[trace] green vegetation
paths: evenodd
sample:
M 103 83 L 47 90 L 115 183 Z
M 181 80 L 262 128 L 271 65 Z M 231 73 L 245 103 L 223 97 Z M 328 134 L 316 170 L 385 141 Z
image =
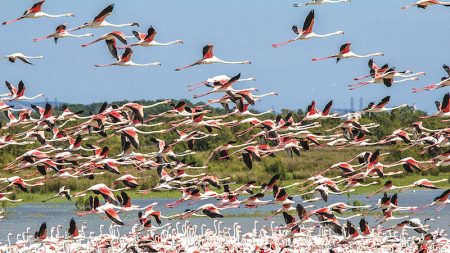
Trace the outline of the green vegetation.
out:
M 206 172 L 222 177 L 231 176 L 231 181 L 238 183 L 244 183 L 250 180 L 256 180 L 258 184 L 265 182 L 274 174 L 281 174 L 281 184 L 283 185 L 304 180 L 314 174 L 327 168 L 337 162 L 346 161 L 363 151 L 381 149 L 385 152 L 390 152 L 390 155 L 382 158 L 383 163 L 393 162 L 405 157 L 411 156 L 420 160 L 425 160 L 431 158 L 426 154 L 420 154 L 420 147 L 414 147 L 401 152 L 402 143 L 397 145 L 374 147 L 350 147 L 346 148 L 326 147 L 315 147 L 308 151 L 302 151 L 301 156 L 288 157 L 286 153 L 277 153 L 275 157 L 267 157 L 260 162 L 256 162 L 251 170 L 246 168 L 241 158 L 236 156 L 231 160 L 211 160 Z M 47 181 L 45 186 L 35 187 L 31 190 L 31 194 L 26 194 L 15 188 L 13 198 L 22 198 L 26 202 L 38 202 L 55 194 L 61 186 L 65 185 L 74 192 L 80 191 L 100 182 L 110 185 L 118 175 L 106 172 L 106 175 L 98 176 L 93 180 L 85 179 L 51 179 Z M 404 108 L 390 113 L 378 113 L 365 116 L 361 119 L 361 123 L 375 122 L 380 124 L 380 127 L 373 129 L 373 134 L 367 138 L 376 141 L 390 134 L 396 129 L 406 127 L 417 120 L 426 113 L 408 108 Z M 193 156 L 187 157 L 187 162 L 195 161 L 197 165 L 201 165 L 215 147 L 232 140 L 243 142 L 248 139 L 259 130 L 255 130 L 237 139 L 233 133 L 244 130 L 247 126 L 239 126 L 232 128 L 225 128 L 219 131 L 212 130 L 220 135 L 197 141 L 194 150 L 198 153 Z M 450 168 L 446 167 L 431 168 L 420 173 L 410 174 L 406 172 L 394 177 L 394 184 L 399 185 L 409 184 L 418 179 L 426 177 L 431 180 L 443 178 L 450 178 Z M 105 139 L 91 134 L 85 143 L 94 143 L 99 146 L 109 146 L 111 158 L 121 152 L 120 137 L 107 132 L 112 137 Z M 3 168 L 17 157 L 37 145 L 28 145 L 24 146 L 8 146 L 0 151 L 0 164 Z M 178 136 L 173 132 L 163 135 L 139 135 L 141 146 L 140 153 L 152 152 L 156 150 L 150 141 L 150 137 L 160 138 L 170 142 Z M 158 178 L 155 171 L 138 172 L 134 171 L 133 175 L 153 175 L 139 180 L 142 185 L 139 189 L 147 189 L 157 184 Z M 89 105 L 68 105 L 72 111 L 84 110 L 85 115 L 97 112 L 101 104 L 97 103 Z M 321 120 L 322 128 L 310 130 L 318 134 L 329 134 L 323 130 L 338 126 L 340 119 Z M 36 172 L 35 167 L 17 171 L 0 171 L 0 177 L 8 177 L 14 175 L 26 176 Z M 151 192 L 146 198 L 172 198 L 181 196 L 179 192 Z M 379 188 L 387 179 L 377 179 L 380 184 L 367 187 L 361 187 L 357 189 L 356 194 L 371 192 Z M 433 129 L 447 126 L 439 120 L 431 118 L 424 122 L 425 127 Z M 145 110 L 146 115 L 154 115 L 170 108 L 168 104 Z M 184 142 L 175 146 L 175 152 L 188 149 Z M 305 114 L 300 110 L 293 113 L 296 121 Z M 222 109 L 207 108 L 212 110 L 212 114 L 224 114 Z M 54 146 L 63 148 L 68 146 L 67 142 L 54 143 Z M 132 167 L 121 166 L 120 169 L 123 174 Z M 142 104 L 152 104 L 156 101 L 142 101 L 135 101 Z M 143 196 L 133 191 L 129 191 L 132 197 Z M 442 187 L 450 187 L 449 181 L 438 185 Z M 24 128 L 14 128 L 12 132 L 23 132 Z M 338 171 L 330 171 L 328 175 L 332 176 L 338 175 Z M 387 171 L 394 171 L 403 170 L 400 166 Z M 62 108 L 55 108 L 54 113 L 58 114 Z M 80 122 L 68 124 L 69 129 Z M 120 105 L 129 101 L 121 101 L 114 103 Z M 265 118 L 275 118 L 275 115 L 266 115 Z M 167 128 L 167 124 L 153 129 Z M 296 193 L 296 189 L 291 189 L 289 193 Z M 232 117 L 226 121 L 240 119 Z M 86 155 L 90 155 L 90 152 L 81 152 Z M 62 198 L 51 201 L 64 201 Z M 3 129 L 2 135 L 8 134 Z M 285 116 L 288 110 L 283 110 Z M 47 133 L 49 139 L 51 133 Z

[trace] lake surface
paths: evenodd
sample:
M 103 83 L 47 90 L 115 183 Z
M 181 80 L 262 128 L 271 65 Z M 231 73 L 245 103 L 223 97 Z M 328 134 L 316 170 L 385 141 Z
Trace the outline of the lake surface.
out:
M 93 231 L 98 234 L 100 224 L 106 225 L 103 231 L 108 231 L 108 228 L 111 223 L 108 219 L 102 219 L 100 215 L 90 215 L 81 217 L 77 217 L 74 202 L 56 203 L 47 202 L 43 203 L 23 204 L 15 207 L 5 208 L 7 212 L 4 219 L 0 221 L 0 242 L 6 242 L 8 233 L 16 234 L 25 231 L 27 227 L 31 227 L 30 232 L 32 235 L 39 227 L 42 222 L 46 221 L 49 229 L 53 226 L 62 225 L 65 232 L 71 218 L 74 217 L 80 228 L 82 222 L 86 222 L 88 227 L 87 232 Z M 272 221 L 277 225 L 285 225 L 281 214 L 269 220 L 264 220 L 263 214 L 278 209 L 280 205 L 268 205 L 255 209 L 239 208 L 222 210 L 221 213 L 225 215 L 242 216 L 257 212 L 261 212 L 258 217 L 226 217 L 220 220 L 223 222 L 222 227 L 232 227 L 235 222 L 241 223 L 244 233 L 251 231 L 254 226 L 254 222 L 258 221 L 258 229 L 262 226 L 270 226 Z M 434 197 L 439 195 L 443 190 L 430 191 L 421 190 L 417 191 L 406 191 L 399 194 L 399 206 L 420 206 L 431 203 Z M 205 203 L 216 203 L 214 199 L 198 202 L 190 207 L 186 202 L 175 208 L 166 208 L 165 204 L 172 202 L 175 199 L 150 199 L 142 198 L 133 200 L 132 204 L 141 206 L 145 206 L 156 201 L 160 204 L 154 209 L 161 211 L 163 215 L 171 215 L 182 212 L 186 209 L 193 209 Z M 422 222 L 426 218 L 438 216 L 441 218 L 434 223 L 430 223 L 432 229 L 438 227 L 442 229 L 449 229 L 450 219 L 450 205 L 438 213 L 434 207 L 425 209 L 419 212 L 410 214 L 412 218 L 420 218 Z M 369 199 L 362 195 L 342 196 L 330 195 L 327 203 L 321 202 L 309 203 L 305 203 L 304 206 L 311 204 L 321 207 L 338 202 L 344 202 L 352 204 L 355 199 L 367 204 L 375 205 L 382 195 L 379 194 Z M 137 223 L 137 211 L 119 214 L 126 225 L 121 228 L 121 233 L 126 233 L 130 231 L 132 224 Z M 191 218 L 189 221 L 200 228 L 201 224 L 207 224 L 209 229 L 214 229 L 213 223 L 213 219 L 207 218 Z M 164 224 L 168 222 L 174 225 L 178 222 L 184 223 L 184 220 L 162 220 Z M 374 220 L 375 216 L 366 217 L 371 227 L 376 225 Z M 400 222 L 398 219 L 397 221 L 386 222 L 383 226 L 391 226 Z M 359 228 L 358 223 L 361 217 L 357 217 L 350 220 Z M 394 216 L 403 216 L 410 213 L 404 212 L 402 213 L 398 212 Z M 301 202 L 301 197 L 294 197 L 295 202 Z M 152 217 L 152 224 L 156 224 L 153 219 Z M 411 230 L 411 234 L 416 233 Z

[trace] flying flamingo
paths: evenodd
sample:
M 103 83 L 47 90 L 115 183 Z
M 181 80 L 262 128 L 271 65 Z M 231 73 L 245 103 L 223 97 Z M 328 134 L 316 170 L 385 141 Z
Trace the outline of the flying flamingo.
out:
M 336 58 L 336 62 L 338 62 L 342 59 L 353 58 L 366 58 L 374 56 L 381 56 L 385 55 L 381 52 L 373 53 L 365 55 L 359 55 L 352 52 L 350 48 L 351 44 L 352 43 L 347 42 L 340 47 L 340 52 L 337 54 L 321 58 L 313 58 L 312 61 L 324 60 L 325 59 Z
M 384 107 L 389 103 L 390 99 L 390 96 L 386 96 L 377 104 L 376 104 L 373 102 L 369 103 L 369 104 L 366 110 L 363 111 L 363 113 L 371 112 L 369 113 L 376 112 L 383 112 L 390 111 L 404 107 L 406 107 L 409 105 L 403 104 L 395 107 L 389 108 Z
M 303 121 L 315 120 L 321 118 L 319 119 L 330 118 L 334 118 L 338 115 L 336 114 L 330 114 L 331 109 L 333 101 L 329 101 L 322 111 L 317 110 L 315 106 L 316 104 L 317 103 L 313 100 L 311 104 L 308 106 L 307 113 L 303 119 Z
M 419 8 L 425 9 L 429 6 L 434 5 L 442 5 L 448 7 L 450 6 L 450 2 L 443 2 L 436 0 L 420 0 L 416 2 L 416 3 L 402 7 L 401 9 L 407 9 L 415 6 Z
M 16 62 L 17 59 L 21 60 L 23 62 L 28 64 L 33 65 L 29 60 L 30 59 L 44 59 L 44 57 L 42 56 L 27 56 L 22 53 L 12 53 L 14 54 L 10 54 L 3 57 L 7 59 L 12 63 Z
M 420 118 L 440 117 L 447 118 L 445 117 L 450 117 L 450 93 L 447 92 L 444 96 L 442 102 L 436 101 L 436 106 L 438 110 L 438 111 L 433 114 L 429 116 L 424 116 Z
M 231 91 L 235 91 L 232 86 L 235 83 L 240 79 L 241 73 L 240 73 L 231 78 L 226 82 L 225 83 L 217 82 L 214 83 L 213 90 L 207 92 L 202 94 L 196 94 L 192 97 L 196 98 L 199 98 L 207 95 L 212 93 L 223 92 Z
M 21 177 L 17 176 L 12 176 L 12 177 L 0 179 L 0 183 L 7 183 L 9 184 L 1 189 L 0 190 L 1 191 L 9 187 L 14 185 L 18 187 L 24 192 L 28 192 L 27 186 L 28 187 L 41 186 L 45 184 L 42 182 L 38 182 L 33 184 L 29 184 L 26 182 L 29 182 L 34 181 L 39 179 L 43 179 L 45 177 L 38 177 L 30 179 L 22 179 Z
M 107 45 L 110 49 L 113 48 L 113 52 L 116 54 L 112 53 L 112 55 L 119 61 L 109 64 L 98 64 L 94 65 L 97 67 L 118 66 L 135 66 L 140 67 L 155 66 L 159 66 L 162 64 L 159 62 L 157 62 L 142 64 L 135 63 L 131 61 L 131 57 L 133 53 L 133 52 L 130 48 L 126 48 L 125 51 L 120 58 L 118 57 L 115 42 L 115 40 L 106 40 Z
M 250 64 L 252 63 L 248 60 L 242 61 L 226 61 L 222 60 L 215 56 L 213 52 L 213 47 L 215 47 L 211 44 L 207 44 L 209 45 L 204 46 L 202 50 L 202 54 L 203 54 L 202 58 L 197 61 L 194 63 L 184 67 L 175 69 L 175 71 L 178 71 L 186 69 L 197 65 L 208 64 L 218 63 L 227 64 Z
M 86 44 L 80 45 L 83 47 L 85 47 L 100 41 L 103 40 L 112 40 L 117 39 L 126 45 L 127 43 L 127 39 L 126 41 L 127 36 L 122 32 L 118 31 L 115 31 L 108 33 L 101 36 L 97 39 L 93 41 Z
M 43 3 L 44 5 L 45 0 L 43 0 L 39 2 L 34 4 L 31 8 L 26 10 L 21 17 L 8 21 L 2 23 L 2 25 L 6 25 L 18 21 L 22 19 L 29 18 L 36 19 L 34 18 L 48 17 L 52 18 L 63 17 L 74 17 L 74 13 L 68 13 L 57 15 L 51 15 L 41 11 L 42 7 Z
M 128 187 L 119 189 L 112 189 L 102 183 L 100 183 L 92 186 L 82 191 L 75 194 L 74 197 L 77 197 L 84 196 L 86 192 L 91 191 L 96 194 L 99 194 L 103 196 L 108 202 L 112 202 L 114 204 L 118 204 L 118 201 L 114 195 L 113 192 L 121 191 L 124 190 L 129 189 Z
M 444 64 L 443 67 L 447 74 L 447 76 L 442 77 L 439 83 L 430 85 L 420 88 L 414 88 L 413 87 L 412 92 L 415 93 L 423 91 L 428 91 L 442 88 L 450 86 L 450 67 Z
M 188 89 L 189 87 L 188 91 L 191 91 L 196 89 L 202 86 L 204 86 L 213 87 L 209 84 L 219 82 L 223 84 L 227 83 L 227 82 L 232 78 L 226 75 L 219 75 L 207 79 L 207 80 L 194 84 L 187 85 Z M 250 81 L 255 81 L 256 79 L 255 77 L 251 77 L 249 78 L 245 78 L 237 80 L 237 82 Z
M 47 199 L 43 200 L 42 201 L 42 202 L 46 202 L 53 199 L 60 197 L 64 197 L 68 200 L 70 201 L 71 199 L 70 189 L 66 189 L 65 186 L 63 186 L 57 191 L 59 192 L 55 195 Z
M 394 69 L 396 68 L 389 68 L 382 72 L 375 73 L 373 79 L 370 80 L 365 82 L 361 82 L 354 84 L 347 85 L 349 88 L 349 90 L 354 90 L 369 84 L 379 83 L 383 83 L 386 87 L 391 87 L 395 83 L 399 83 L 407 81 L 415 81 L 419 80 L 416 76 L 425 75 L 425 72 L 411 73 L 407 71 L 399 72 Z M 405 79 L 398 80 L 394 80 L 395 77 L 401 77 Z
M 42 40 L 50 38 L 54 38 L 55 45 L 57 43 L 58 39 L 62 38 L 71 37 L 75 38 L 86 37 L 90 37 L 95 35 L 91 33 L 90 33 L 78 35 L 73 35 L 66 31 L 66 24 L 62 24 L 62 25 L 57 26 L 55 32 L 53 33 L 40 38 L 37 38 L 33 39 L 33 42 L 37 42 Z
M 450 197 L 450 189 L 447 189 L 441 194 L 433 199 L 433 202 L 421 208 L 437 205 L 438 206 L 437 210 L 442 210 L 446 205 L 450 204 L 449 195 Z
M 98 213 L 103 213 L 111 220 L 115 223 L 119 225 L 124 225 L 124 223 L 119 216 L 117 211 L 114 209 L 121 209 L 121 207 L 116 206 L 108 202 L 98 207 L 97 208 Z
M 15 199 L 17 200 L 10 199 L 7 197 L 6 196 L 6 195 L 10 195 L 14 193 L 12 192 L 0 192 L 0 202 L 5 201 L 12 202 L 10 203 L 15 203 L 23 201 L 23 199 Z
M 443 179 L 439 180 L 431 181 L 427 179 L 419 179 L 411 184 L 406 186 L 406 188 L 420 187 L 430 189 L 441 189 L 433 184 L 435 183 L 439 183 L 448 181 L 446 180 L 448 179 Z
M 343 31 L 339 31 L 331 33 L 320 35 L 313 32 L 314 20 L 314 10 L 311 10 L 307 16 L 304 22 L 302 31 L 301 29 L 300 31 L 296 25 L 292 26 L 292 30 L 297 34 L 297 37 L 293 39 L 283 42 L 272 44 L 274 48 L 294 42 L 298 40 L 305 40 L 313 38 L 320 38 L 327 37 L 335 35 L 343 35 L 344 33 Z
M 351 2 L 351 0 L 312 0 L 312 1 L 304 3 L 294 3 L 293 6 L 294 7 L 306 6 L 311 5 L 319 5 L 329 3 L 333 4 L 336 3 L 347 2 Z
M 17 88 L 6 82 L 6 86 L 7 86 L 11 93 L 11 97 L 9 97 L 2 100 L 7 101 L 27 100 L 32 100 L 36 98 L 44 96 L 43 94 L 37 94 L 36 96 L 32 97 L 26 97 L 24 94 L 26 88 L 25 87 L 24 83 L 21 81 L 20 80 L 18 87 L 19 88 Z
M 384 186 L 375 192 L 365 197 L 369 198 L 381 192 L 383 193 L 391 190 L 400 189 L 408 188 L 410 186 L 395 186 L 391 180 L 388 180 L 384 185 Z
M 114 4 L 111 4 L 104 9 L 91 21 L 87 22 L 82 25 L 72 29 L 69 31 L 73 31 L 85 28 L 90 28 L 111 27 L 118 27 L 135 26 L 139 26 L 139 24 L 135 22 L 128 23 L 124 24 L 112 24 L 106 21 L 105 19 L 112 13 L 114 6 Z
M 156 46 L 166 46 L 174 44 L 183 44 L 183 40 L 177 40 L 165 43 L 161 43 L 154 40 L 154 38 L 157 33 L 155 29 L 151 26 L 150 27 L 147 32 L 147 34 L 140 33 L 136 31 L 133 31 L 133 33 L 138 40 L 138 42 L 131 44 L 130 47 L 133 46 L 141 46 L 145 47 Z

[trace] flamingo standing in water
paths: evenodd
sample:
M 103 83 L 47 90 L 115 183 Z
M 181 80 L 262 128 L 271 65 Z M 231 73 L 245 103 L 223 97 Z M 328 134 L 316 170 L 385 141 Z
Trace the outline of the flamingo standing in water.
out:
M 293 7 L 307 6 L 310 5 L 319 5 L 329 3 L 333 3 L 331 4 L 338 3 L 347 2 L 351 2 L 351 0 L 312 0 L 312 1 L 304 3 L 295 3 L 294 2 Z
M 305 40 L 313 38 L 320 38 L 327 37 L 335 35 L 342 35 L 345 33 L 342 31 L 338 31 L 331 33 L 320 35 L 313 32 L 314 20 L 314 10 L 311 10 L 309 14 L 307 16 L 304 22 L 302 31 L 301 29 L 300 31 L 296 25 L 292 26 L 292 30 L 297 34 L 297 37 L 293 39 L 283 42 L 272 44 L 272 47 L 276 48 L 290 43 L 299 40 Z
M 56 44 L 59 38 L 71 37 L 75 38 L 88 37 L 94 36 L 94 34 L 90 33 L 78 35 L 73 35 L 66 31 L 66 24 L 62 24 L 62 25 L 57 26 L 55 32 L 53 33 L 40 38 L 37 38 L 33 39 L 33 42 L 37 42 L 42 40 L 50 38 L 54 38 L 54 40 L 55 44 Z
M 353 58 L 368 58 L 374 56 L 381 56 L 385 55 L 381 52 L 378 52 L 365 55 L 359 55 L 352 52 L 350 48 L 351 44 L 352 43 L 347 42 L 340 47 L 340 52 L 337 54 L 321 58 L 313 58 L 312 61 L 324 60 L 325 59 L 336 58 L 336 62 L 338 62 L 342 59 Z
M 150 26 L 149 30 L 148 28 L 147 34 L 136 32 L 138 31 L 133 31 L 133 33 L 138 40 L 139 41 L 135 43 L 130 45 L 130 47 L 133 46 L 141 46 L 145 47 L 156 46 L 166 46 L 174 44 L 183 44 L 183 40 L 177 40 L 169 42 L 163 43 L 157 42 L 154 38 L 157 33 L 155 29 L 151 26 Z
M 97 67 L 118 66 L 135 66 L 139 67 L 156 66 L 160 66 L 161 64 L 160 62 L 156 62 L 150 63 L 140 64 L 132 62 L 131 59 L 133 52 L 130 48 L 126 48 L 125 51 L 120 58 L 119 58 L 117 54 L 117 50 L 115 40 L 106 40 L 106 42 L 109 48 L 111 53 L 118 61 L 110 64 L 98 64 L 94 65 Z
M 28 64 L 33 65 L 29 60 L 30 59 L 44 59 L 44 57 L 42 56 L 27 56 L 22 53 L 12 53 L 14 54 L 10 54 L 3 57 L 7 59 L 12 63 L 15 63 L 17 59 L 21 60 L 23 62 Z
M 442 5 L 448 7 L 450 6 L 450 2 L 443 2 L 436 0 L 420 0 L 415 3 L 410 5 L 404 6 L 400 9 L 407 9 L 415 6 L 419 8 L 425 9 L 429 6 L 434 5 Z
M 444 63 L 443 68 L 447 74 L 447 76 L 442 77 L 439 83 L 430 85 L 420 88 L 414 88 L 413 87 L 412 92 L 415 93 L 423 91 L 428 91 L 446 87 L 450 86 L 450 67 L 449 67 L 445 64 Z
M 44 5 L 45 0 L 39 1 L 41 2 L 36 3 L 30 8 L 25 11 L 21 17 L 8 21 L 2 23 L 2 25 L 7 25 L 25 18 L 30 18 L 32 19 L 44 17 L 56 18 L 61 17 L 74 17 L 74 13 L 67 13 L 56 15 L 51 15 L 41 11 L 43 3 Z
M 114 6 L 114 4 L 111 4 L 104 9 L 91 21 L 87 22 L 82 25 L 72 29 L 69 31 L 73 31 L 85 28 L 90 28 L 111 27 L 116 27 L 139 26 L 139 24 L 135 22 L 128 23 L 124 24 L 112 24 L 106 21 L 105 19 L 112 13 Z
M 196 65 L 207 64 L 219 63 L 226 64 L 250 64 L 252 63 L 248 60 L 240 61 L 225 61 L 220 59 L 214 55 L 213 50 L 214 45 L 210 44 L 204 46 L 202 50 L 203 57 L 194 63 L 184 67 L 175 69 L 175 71 L 179 71 L 182 70 L 192 67 Z

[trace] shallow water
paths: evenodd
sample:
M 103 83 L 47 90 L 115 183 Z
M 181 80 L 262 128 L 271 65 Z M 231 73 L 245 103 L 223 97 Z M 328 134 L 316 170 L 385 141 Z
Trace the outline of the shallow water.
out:
M 73 202 L 69 202 L 53 204 L 50 202 L 42 203 L 25 204 L 9 208 L 5 208 L 7 212 L 4 219 L 0 221 L 0 241 L 3 242 L 7 241 L 7 234 L 10 233 L 16 234 L 25 231 L 27 227 L 31 228 L 30 233 L 33 234 L 39 227 L 42 222 L 46 221 L 49 228 L 53 226 L 62 225 L 65 232 L 70 219 L 74 217 L 78 224 L 86 222 L 88 227 L 87 231 L 92 232 L 99 233 L 99 227 L 101 224 L 105 225 L 104 231 L 106 231 L 111 223 L 108 219 L 103 219 L 98 215 L 90 215 L 82 217 L 77 217 L 75 207 Z M 258 221 L 258 229 L 262 226 L 271 226 L 272 220 L 274 225 L 284 225 L 282 214 L 265 221 L 261 213 L 265 213 L 278 209 L 279 205 L 269 205 L 254 209 L 240 208 L 221 210 L 222 214 L 229 215 L 243 216 L 257 212 L 260 212 L 259 216 L 251 217 L 226 217 L 220 220 L 223 222 L 222 227 L 232 227 L 235 222 L 238 222 L 243 228 L 244 233 L 251 231 L 254 226 L 254 222 Z M 406 191 L 399 194 L 399 206 L 421 206 L 430 203 L 434 197 L 439 195 L 444 190 L 428 191 L 421 191 Z M 135 199 L 131 202 L 135 205 L 145 206 L 154 202 L 160 203 L 155 209 L 160 210 L 163 215 L 170 215 L 182 212 L 186 209 L 193 209 L 205 203 L 214 203 L 216 200 L 207 200 L 198 202 L 191 206 L 185 203 L 175 208 L 170 209 L 165 207 L 164 205 L 175 200 L 172 199 Z M 412 218 L 419 217 L 423 223 L 424 218 L 439 216 L 439 220 L 430 224 L 433 229 L 437 227 L 444 229 L 448 229 L 450 222 L 450 207 L 446 207 L 441 212 L 437 212 L 434 208 L 429 208 L 416 213 L 411 213 Z M 339 202 L 344 202 L 352 204 L 355 199 L 367 204 L 375 205 L 382 194 L 379 194 L 369 199 L 362 195 L 344 196 L 329 195 L 328 204 Z M 137 211 L 123 213 L 119 214 L 126 225 L 121 228 L 121 233 L 126 233 L 130 231 L 132 224 L 137 223 Z M 213 224 L 213 220 L 209 218 L 190 218 L 190 223 L 200 227 L 203 224 L 207 225 L 209 229 L 214 229 Z M 369 222 L 369 226 L 375 226 L 374 216 L 371 216 L 366 218 Z M 323 201 L 314 203 L 307 203 L 303 205 L 315 204 L 318 207 L 325 206 Z M 175 226 L 179 220 L 163 220 L 163 224 L 169 222 Z M 384 223 L 385 227 L 393 225 L 401 221 L 392 221 Z M 350 220 L 357 225 L 361 217 L 355 217 Z M 394 216 L 403 216 L 407 214 L 397 212 Z M 297 197 L 293 199 L 299 203 L 302 199 Z M 156 224 L 155 223 L 152 217 L 152 224 Z

